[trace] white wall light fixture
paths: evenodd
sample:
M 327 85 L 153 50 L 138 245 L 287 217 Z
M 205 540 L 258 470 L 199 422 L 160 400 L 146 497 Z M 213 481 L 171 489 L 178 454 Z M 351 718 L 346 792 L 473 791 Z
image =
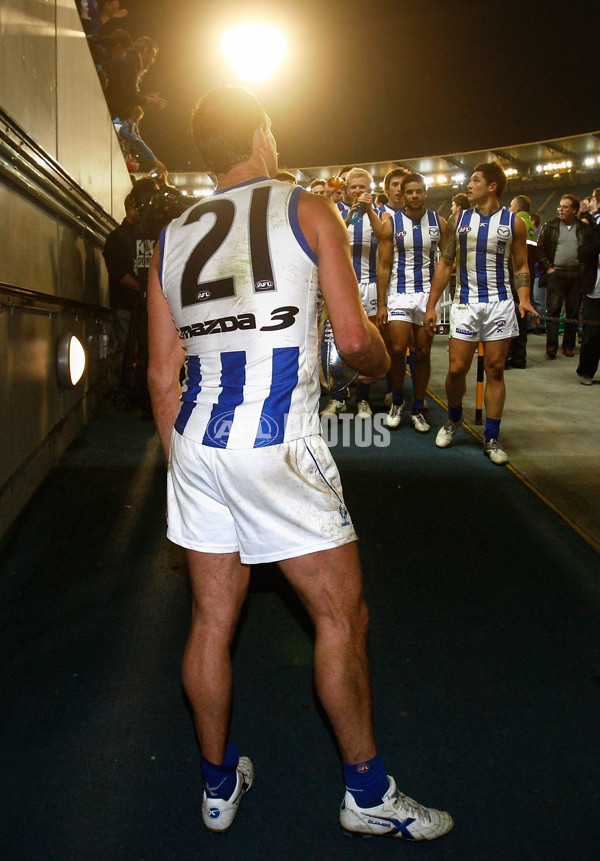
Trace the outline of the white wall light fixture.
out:
M 78 383 L 84 373 L 86 362 L 86 357 L 85 350 L 78 338 L 70 333 L 67 333 L 60 338 L 58 343 L 56 357 L 57 376 L 60 386 L 65 389 L 72 388 Z

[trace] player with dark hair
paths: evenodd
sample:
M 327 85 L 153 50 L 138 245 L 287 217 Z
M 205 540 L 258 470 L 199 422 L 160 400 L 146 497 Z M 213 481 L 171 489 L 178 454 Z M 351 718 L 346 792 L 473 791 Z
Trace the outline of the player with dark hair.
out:
M 446 393 L 448 401 L 448 419 L 436 436 L 436 445 L 441 448 L 449 446 L 462 422 L 462 402 L 466 389 L 466 377 L 479 341 L 483 343 L 486 379 L 485 396 L 486 414 L 483 451 L 497 465 L 508 463 L 508 457 L 498 439 L 506 392 L 504 380 L 504 369 L 510 340 L 518 331 L 514 302 L 512 298 L 507 257 L 512 256 L 515 286 L 520 300 L 519 312 L 522 317 L 528 312 L 536 314 L 529 297 L 530 290 L 525 227 L 523 220 L 498 203 L 506 184 L 506 176 L 499 164 L 493 162 L 477 164 L 468 186 L 468 198 L 473 208 L 460 212 L 456 222 L 452 220 L 433 279 L 424 322 L 427 332 L 433 337 L 437 319 L 436 304 L 449 280 L 456 257 L 457 287 L 450 318 L 449 370 L 446 379 Z
M 438 249 L 445 236 L 446 221 L 433 210 L 426 209 L 427 188 L 422 174 L 411 172 L 402 177 L 400 190 L 405 203 L 404 208 L 384 222 L 380 243 L 377 276 L 377 306 L 376 325 L 385 332 L 392 361 L 391 369 L 392 401 L 387 418 L 388 426 L 394 428 L 400 424 L 404 398 L 403 390 L 406 367 L 406 351 L 412 334 L 416 360 L 413 373 L 414 396 L 412 404 L 411 421 L 417 432 L 426 433 L 431 429 L 423 414 L 425 394 L 431 371 L 430 361 L 431 339 L 423 327 L 423 320 Z
M 387 370 L 388 358 L 380 335 L 364 314 L 351 261 L 346 227 L 330 202 L 299 187 L 269 179 L 277 170 L 277 150 L 269 119 L 253 96 L 242 89 L 221 88 L 207 93 L 193 113 L 195 137 L 206 168 L 218 175 L 217 192 L 195 205 L 165 229 L 153 259 L 149 291 L 150 360 L 149 379 L 156 422 L 168 465 L 168 536 L 187 550 L 193 601 L 192 625 L 183 660 L 183 683 L 192 708 L 201 751 L 204 778 L 203 821 L 211 831 L 225 831 L 231 825 L 241 799 L 253 782 L 253 766 L 228 740 L 232 690 L 231 646 L 248 588 L 251 564 L 276 560 L 315 623 L 315 685 L 339 744 L 347 789 L 339 818 L 345 831 L 433 840 L 453 827 L 449 814 L 424 808 L 399 793 L 378 756 L 373 735 L 366 640 L 368 620 L 353 529 L 333 459 L 318 430 L 317 289 L 320 284 L 341 356 L 364 375 L 379 376 Z M 179 371 L 185 358 L 186 376 L 180 398 Z M 223 136 L 227 136 L 229 156 L 222 160 Z

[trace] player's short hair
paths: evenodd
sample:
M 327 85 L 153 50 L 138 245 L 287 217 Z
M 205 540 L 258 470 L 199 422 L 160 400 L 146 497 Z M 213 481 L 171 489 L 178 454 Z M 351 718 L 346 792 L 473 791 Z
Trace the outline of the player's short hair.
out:
M 210 91 L 197 103 L 192 116 L 192 129 L 194 140 L 205 170 L 218 174 L 226 173 L 236 165 L 246 162 L 252 154 L 254 133 L 258 128 L 267 124 L 267 118 L 264 110 L 254 95 L 242 88 L 234 87 L 219 87 Z
M 401 167 L 397 167 L 390 170 L 385 176 L 383 182 L 385 191 L 388 191 L 391 180 L 395 177 L 403 177 L 410 172 L 405 168 Z
M 375 201 L 377 205 L 382 206 L 387 204 L 389 199 L 387 194 L 384 192 L 378 192 L 375 198 Z
M 564 193 L 566 194 L 562 194 L 560 199 L 567 199 L 571 201 L 571 205 L 575 212 L 578 212 L 580 207 L 580 199 L 575 196 L 569 193 Z
M 537 212 L 533 212 L 535 213 L 531 213 L 530 217 L 532 222 L 536 228 L 538 228 L 541 222 L 542 218 L 541 214 Z
M 526 195 L 522 194 L 514 197 L 518 211 L 530 212 L 531 206 L 531 199 Z
M 458 193 L 452 197 L 451 201 L 457 205 L 461 209 L 466 210 L 470 208 L 469 202 L 467 194 L 463 193 Z
M 425 191 L 427 187 L 425 179 L 419 172 L 412 171 L 405 174 L 402 179 L 400 187 L 403 195 L 407 184 L 414 182 L 421 184 Z
M 346 178 L 346 185 L 349 186 L 352 180 L 357 177 L 362 177 L 366 179 L 369 184 L 373 182 L 373 178 L 369 171 L 365 169 L 357 167 L 351 169 Z
M 285 170 L 281 170 L 276 173 L 275 179 L 286 182 L 290 183 L 297 184 L 297 180 L 295 176 L 290 172 Z
M 309 187 L 310 189 L 311 190 L 318 185 L 323 185 L 324 188 L 326 184 L 326 180 L 316 178 L 311 182 Z
M 491 162 L 480 163 L 474 167 L 474 172 L 481 172 L 489 186 L 493 181 L 497 186 L 497 197 L 501 196 L 506 186 L 507 178 L 504 171 L 498 162 L 493 161 Z

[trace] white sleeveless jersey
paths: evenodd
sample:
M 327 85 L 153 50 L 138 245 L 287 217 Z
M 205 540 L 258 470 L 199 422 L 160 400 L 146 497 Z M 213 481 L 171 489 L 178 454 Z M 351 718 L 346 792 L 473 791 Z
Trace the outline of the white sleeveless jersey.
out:
M 350 240 L 352 261 L 354 270 L 359 283 L 376 283 L 377 277 L 377 263 L 378 241 L 373 231 L 368 215 L 365 213 L 357 223 L 347 225 Z
M 485 217 L 476 208 L 460 211 L 456 226 L 456 262 L 457 284 L 454 301 L 458 304 L 468 304 L 501 301 L 511 298 L 508 264 L 515 228 L 515 213 L 510 212 L 505 206 L 490 215 Z
M 304 190 L 286 183 L 263 178 L 218 192 L 192 207 L 165 228 L 161 235 L 160 281 L 186 352 L 186 376 L 175 429 L 184 436 L 211 447 L 242 449 L 273 445 L 319 432 L 318 412 L 319 386 L 316 311 L 317 277 L 316 258 L 301 231 L 297 215 L 298 202 Z
M 402 210 L 396 212 L 391 218 L 393 233 L 393 261 L 391 270 L 388 294 L 401 293 L 420 293 L 429 292 L 436 263 L 438 250 L 442 232 L 441 220 L 437 213 L 427 209 L 419 221 L 414 220 Z

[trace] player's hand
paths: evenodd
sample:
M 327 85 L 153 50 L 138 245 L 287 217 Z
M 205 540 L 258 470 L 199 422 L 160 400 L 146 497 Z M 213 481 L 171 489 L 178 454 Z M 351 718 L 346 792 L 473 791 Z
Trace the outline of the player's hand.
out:
M 373 200 L 372 195 L 366 192 L 359 196 L 357 201 L 357 205 L 359 204 L 363 205 L 367 209 L 372 208 L 372 204 Z
M 388 321 L 388 315 L 386 306 L 379 306 L 376 314 L 373 320 L 377 328 L 381 331 L 383 330 Z
M 426 310 L 423 323 L 426 334 L 431 338 L 434 338 L 437 322 L 437 313 L 433 310 Z
M 533 322 L 534 327 L 539 321 L 539 316 L 540 316 L 538 312 L 529 301 L 525 302 L 519 302 L 518 308 L 521 318 L 525 317 L 527 313 L 531 314 L 534 319 Z

